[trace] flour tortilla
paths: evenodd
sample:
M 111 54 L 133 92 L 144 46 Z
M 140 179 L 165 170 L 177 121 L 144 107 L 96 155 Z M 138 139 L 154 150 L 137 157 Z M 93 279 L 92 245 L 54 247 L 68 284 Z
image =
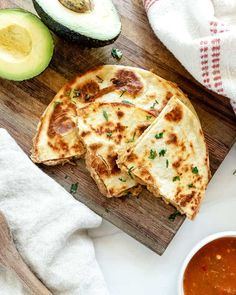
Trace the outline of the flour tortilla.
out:
M 88 71 L 78 76 L 72 81 L 66 84 L 57 94 L 45 111 L 39 122 L 36 134 L 33 141 L 32 156 L 32 160 L 37 163 L 43 163 L 47 165 L 54 165 L 67 162 L 74 158 L 79 158 L 84 155 L 85 150 L 77 135 L 77 119 L 76 110 L 84 107 L 93 102 L 110 102 L 108 103 L 120 102 L 131 104 L 144 110 L 149 111 L 155 116 L 158 116 L 170 99 L 174 95 L 180 99 L 197 116 L 192 105 L 187 97 L 174 83 L 164 80 L 153 73 L 139 68 L 114 65 L 104 65 Z
M 193 219 L 197 213 L 205 192 L 210 176 L 208 153 L 202 129 L 198 119 L 193 114 L 178 98 L 173 97 L 152 124 L 139 138 L 132 147 L 128 147 L 126 153 L 120 153 L 117 164 L 124 172 L 129 170 L 132 166 L 132 173 L 136 180 L 147 187 L 155 196 L 163 198 L 166 202 L 174 205 L 181 213 L 185 214 L 188 218 Z

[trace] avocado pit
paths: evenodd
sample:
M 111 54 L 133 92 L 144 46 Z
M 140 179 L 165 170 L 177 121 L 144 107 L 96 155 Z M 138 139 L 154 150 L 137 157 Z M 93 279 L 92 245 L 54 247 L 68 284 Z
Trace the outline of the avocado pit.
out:
M 71 10 L 78 13 L 84 13 L 91 12 L 93 6 L 91 0 L 58 0 L 62 5 L 70 10 Z

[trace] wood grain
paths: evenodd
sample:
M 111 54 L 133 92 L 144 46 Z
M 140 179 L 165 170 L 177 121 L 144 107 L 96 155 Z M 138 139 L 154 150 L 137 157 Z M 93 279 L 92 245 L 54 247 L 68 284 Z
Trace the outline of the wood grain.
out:
M 190 75 L 155 36 L 149 26 L 141 0 L 131 1 L 126 0 L 120 1 L 114 0 L 121 16 L 123 29 L 122 33 L 114 45 L 96 49 L 83 49 L 75 44 L 69 43 L 55 36 L 55 53 L 49 68 L 39 76 L 31 80 L 22 82 L 15 82 L 0 80 L 0 127 L 5 127 L 12 135 L 27 154 L 29 154 L 39 117 L 56 92 L 66 81 L 82 71 L 101 64 L 114 64 L 118 63 L 110 56 L 111 48 L 116 47 L 123 51 L 123 57 L 120 63 L 125 65 L 136 66 L 152 70 L 164 78 L 176 82 L 190 98 L 200 118 L 206 138 L 210 153 L 211 171 L 214 173 L 225 157 L 236 138 L 236 120 L 228 99 L 213 93 L 206 89 L 193 79 Z M 100 195 L 95 185 L 85 168 L 84 164 L 81 159 L 76 166 L 45 167 L 41 166 L 42 170 L 51 176 L 69 191 L 71 183 L 79 182 L 79 190 L 74 196 L 96 212 L 159 254 L 163 253 L 181 225 L 185 217 L 177 217 L 173 223 L 168 218 L 170 214 L 174 212 L 174 208 L 165 204 L 160 200 L 155 198 L 145 190 L 138 198 L 107 199 Z M 0 8 L 19 6 L 34 12 L 31 1 L 10 0 L 1 2 Z
M 23 285 L 30 294 L 35 295 L 53 295 L 31 271 L 22 259 L 15 246 L 6 220 L 4 216 L 0 210 L 0 246 L 1 244 L 0 251 L 0 264 L 6 268 L 11 270 L 16 273 L 16 274 L 20 279 Z

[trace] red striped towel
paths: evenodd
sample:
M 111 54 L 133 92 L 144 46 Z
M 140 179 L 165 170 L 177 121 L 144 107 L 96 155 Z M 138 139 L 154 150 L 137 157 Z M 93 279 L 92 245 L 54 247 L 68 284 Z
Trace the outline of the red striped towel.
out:
M 226 96 L 231 99 L 232 106 L 236 114 L 236 0 L 146 0 L 142 0 L 151 25 L 156 35 L 194 77 L 207 88 L 215 92 Z

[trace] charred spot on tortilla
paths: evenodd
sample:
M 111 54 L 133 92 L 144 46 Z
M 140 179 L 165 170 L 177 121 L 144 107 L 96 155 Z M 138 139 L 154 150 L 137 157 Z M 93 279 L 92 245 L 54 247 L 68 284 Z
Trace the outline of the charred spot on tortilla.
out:
M 166 120 L 171 121 L 178 122 L 182 119 L 183 115 L 182 107 L 180 106 L 176 106 L 176 108 L 172 110 L 168 113 L 165 116 Z
M 116 86 L 116 88 L 121 90 L 123 91 L 127 91 L 130 95 L 134 96 L 139 95 L 143 88 L 143 84 L 139 78 L 135 73 L 134 71 L 123 69 L 119 70 L 118 70 L 114 78 L 111 79 L 112 83 Z
M 169 133 L 171 134 L 168 134 L 166 144 L 177 144 L 177 135 L 173 133 Z
M 84 85 L 81 86 L 79 90 L 80 90 L 80 96 L 86 101 L 90 100 L 90 98 L 91 98 L 98 93 L 100 89 L 99 85 L 96 81 L 90 80 L 91 81 L 87 81 Z
M 120 119 L 121 118 L 125 115 L 124 114 L 122 111 L 118 110 L 116 113 L 118 118 Z

